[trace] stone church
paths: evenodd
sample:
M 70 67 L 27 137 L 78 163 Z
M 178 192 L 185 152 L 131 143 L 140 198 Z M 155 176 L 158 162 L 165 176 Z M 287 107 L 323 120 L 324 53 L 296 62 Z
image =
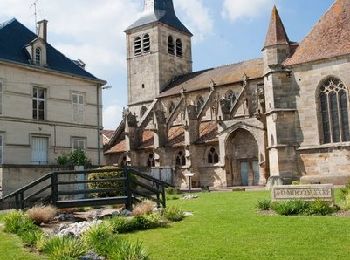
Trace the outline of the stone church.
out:
M 350 0 L 336 0 L 307 36 L 299 43 L 290 40 L 276 7 L 274 7 L 260 58 L 196 72 L 192 72 L 191 39 L 193 35 L 177 17 L 172 0 L 145 0 L 144 15 L 127 29 L 128 107 L 124 112 L 122 121 L 105 148 L 105 154 L 108 164 L 127 165 L 151 171 L 170 169 L 177 187 L 188 187 L 188 173 L 194 174 L 191 183 L 194 187 L 221 187 L 265 185 L 270 176 L 275 176 L 285 183 L 300 179 L 304 183 L 327 183 L 342 184 L 350 180 L 350 141 L 349 118 L 350 56 Z

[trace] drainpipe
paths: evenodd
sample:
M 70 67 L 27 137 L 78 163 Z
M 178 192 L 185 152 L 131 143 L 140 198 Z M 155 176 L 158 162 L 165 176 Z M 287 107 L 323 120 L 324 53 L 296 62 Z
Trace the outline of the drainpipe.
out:
M 98 149 L 98 166 L 102 165 L 101 164 L 101 148 L 100 144 L 101 138 L 100 136 L 101 124 L 100 111 L 101 113 L 100 95 L 100 90 L 101 86 L 99 83 L 97 86 L 97 123 L 98 127 L 97 131 Z

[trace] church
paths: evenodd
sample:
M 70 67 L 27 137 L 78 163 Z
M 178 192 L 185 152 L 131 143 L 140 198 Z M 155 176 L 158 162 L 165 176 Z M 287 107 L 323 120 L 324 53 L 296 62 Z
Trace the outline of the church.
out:
M 108 164 L 113 165 L 137 167 L 151 173 L 171 174 L 174 185 L 181 188 L 188 187 L 189 175 L 193 175 L 191 182 L 192 187 L 224 187 L 265 185 L 271 176 L 287 184 L 299 179 L 303 183 L 323 183 L 344 184 L 350 181 L 350 141 L 349 118 L 350 56 L 350 0 L 337 0 L 300 43 L 291 41 L 275 6 L 273 10 L 261 56 L 255 59 L 195 72 L 192 71 L 191 33 L 176 15 L 172 0 L 145 0 L 143 16 L 126 29 L 127 44 L 128 92 L 128 107 L 123 114 L 123 120 L 105 147 L 105 156 Z

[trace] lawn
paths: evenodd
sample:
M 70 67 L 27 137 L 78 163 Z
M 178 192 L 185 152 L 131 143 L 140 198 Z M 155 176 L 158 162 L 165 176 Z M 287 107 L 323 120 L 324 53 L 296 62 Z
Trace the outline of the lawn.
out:
M 181 200 L 168 202 L 172 205 L 176 205 L 187 211 L 192 211 L 194 216 L 188 217 L 182 222 L 174 224 L 169 228 L 139 232 L 125 236 L 131 240 L 140 240 L 151 255 L 151 259 L 239 259 L 349 259 L 350 251 L 350 218 L 340 217 L 296 217 L 262 216 L 257 214 L 255 206 L 258 199 L 270 198 L 268 192 L 233 192 L 231 193 L 207 193 L 199 194 L 199 199 L 187 201 Z

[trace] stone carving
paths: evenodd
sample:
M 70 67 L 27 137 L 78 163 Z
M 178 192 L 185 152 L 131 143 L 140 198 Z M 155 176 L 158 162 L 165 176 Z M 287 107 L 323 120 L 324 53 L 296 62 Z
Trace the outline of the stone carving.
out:
M 300 185 L 292 186 L 294 185 L 284 186 L 276 186 L 272 188 L 272 200 L 275 201 L 298 200 L 312 201 L 319 200 L 331 202 L 334 203 L 334 185 L 330 184 L 318 185 Z

